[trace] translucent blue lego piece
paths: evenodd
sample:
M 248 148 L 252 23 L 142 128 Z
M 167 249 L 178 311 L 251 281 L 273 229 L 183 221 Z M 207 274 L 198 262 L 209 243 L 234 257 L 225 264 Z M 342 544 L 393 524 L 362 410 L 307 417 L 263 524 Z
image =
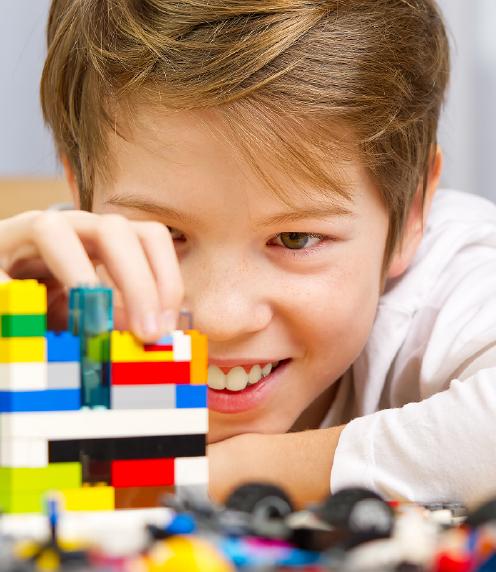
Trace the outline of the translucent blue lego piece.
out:
M 173 338 L 171 335 L 167 335 L 160 338 L 152 344 L 156 346 L 163 345 L 173 345 Z
M 207 385 L 194 385 L 178 384 L 176 387 L 176 408 L 207 408 Z
M 69 300 L 69 330 L 76 335 L 92 336 L 111 331 L 113 327 L 112 289 L 102 286 L 95 287 L 80 287 L 71 289 Z
M 101 407 L 110 408 L 110 333 L 113 327 L 112 289 L 102 286 L 96 287 L 81 287 L 70 290 L 69 307 L 69 327 L 72 333 L 79 336 L 81 353 L 81 383 L 82 405 L 90 408 Z
M 48 362 L 80 362 L 80 341 L 78 337 L 69 332 L 56 332 L 46 331 L 47 347 L 47 354 Z
M 79 389 L 51 389 L 47 390 L 21 391 L 0 391 L 0 413 L 19 412 L 39 412 L 79 410 L 81 406 L 81 393 Z
M 81 396 L 82 405 L 91 408 L 102 408 L 100 407 L 110 408 L 110 375 L 111 371 L 110 362 L 96 362 L 87 358 L 83 358 L 81 365 L 81 378 L 82 398 Z

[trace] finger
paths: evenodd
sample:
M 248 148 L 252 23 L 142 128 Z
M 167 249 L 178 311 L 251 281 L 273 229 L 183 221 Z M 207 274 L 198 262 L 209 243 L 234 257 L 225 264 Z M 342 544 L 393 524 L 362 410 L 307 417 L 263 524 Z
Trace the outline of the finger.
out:
M 29 211 L 9 218 L 0 222 L 0 256 L 2 267 L 7 268 L 11 262 L 13 252 L 17 254 L 19 249 L 26 248 L 25 258 L 28 258 L 36 253 L 36 249 L 31 240 L 30 230 L 34 221 L 41 213 L 41 211 Z
M 160 337 L 164 329 L 161 323 L 161 310 L 158 292 L 154 276 L 143 248 L 135 230 L 127 219 L 118 215 L 105 215 L 100 217 L 97 234 L 100 257 L 115 284 L 122 294 L 132 329 L 143 341 L 152 341 Z
M 101 283 L 113 289 L 113 309 L 114 327 L 118 330 L 127 330 L 131 329 L 129 322 L 129 318 L 126 313 L 126 309 L 122 295 L 116 286 L 105 267 L 101 264 L 96 264 L 96 271 Z
M 158 290 L 159 300 L 162 310 L 162 321 L 167 331 L 174 330 L 177 326 L 177 319 L 184 293 L 182 278 L 173 242 L 169 232 L 165 225 L 155 222 L 132 222 L 136 229 L 156 282 Z
M 45 211 L 38 216 L 31 227 L 31 239 L 47 266 L 58 280 L 67 287 L 75 287 L 82 284 L 95 285 L 99 282 L 93 265 L 76 231 L 64 214 L 52 211 Z
M 0 283 L 2 283 L 7 282 L 11 280 L 11 277 L 5 272 L 1 269 L 0 270 Z

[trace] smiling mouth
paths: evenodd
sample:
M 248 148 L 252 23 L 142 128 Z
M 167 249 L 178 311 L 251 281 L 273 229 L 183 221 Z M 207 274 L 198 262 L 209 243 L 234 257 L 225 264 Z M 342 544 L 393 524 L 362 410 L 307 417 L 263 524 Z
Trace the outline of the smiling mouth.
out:
M 223 367 L 219 367 L 215 365 L 209 365 L 208 370 L 208 385 L 209 389 L 219 392 L 231 394 L 238 393 L 258 385 L 284 364 L 288 362 L 290 358 L 279 361 L 257 364 L 247 366 Z

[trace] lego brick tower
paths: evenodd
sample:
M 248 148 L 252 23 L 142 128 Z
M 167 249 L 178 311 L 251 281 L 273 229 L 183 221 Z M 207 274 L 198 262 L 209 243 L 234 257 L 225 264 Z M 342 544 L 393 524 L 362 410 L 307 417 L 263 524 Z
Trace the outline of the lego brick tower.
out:
M 208 474 L 205 443 L 208 426 L 207 396 L 207 345 L 205 336 L 193 330 L 175 332 L 151 345 L 144 345 L 130 333 L 113 330 L 111 291 L 105 288 L 79 288 L 71 292 L 70 331 L 58 333 L 46 332 L 46 292 L 44 286 L 32 280 L 18 281 L 14 280 L 0 285 L 0 512 L 40 512 L 43 508 L 43 497 L 49 491 L 60 491 L 66 510 L 107 510 L 156 506 L 161 495 L 185 486 L 207 486 Z

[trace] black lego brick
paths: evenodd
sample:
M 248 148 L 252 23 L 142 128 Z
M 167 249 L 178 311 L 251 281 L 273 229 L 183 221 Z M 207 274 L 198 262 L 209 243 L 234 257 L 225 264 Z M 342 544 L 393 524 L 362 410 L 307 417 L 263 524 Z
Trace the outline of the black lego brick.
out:
M 144 437 L 61 440 L 49 441 L 49 463 L 64 462 L 79 462 L 84 457 L 91 460 L 100 461 L 144 459 L 205 456 L 206 452 L 206 437 L 203 433 L 193 435 L 154 436 Z

